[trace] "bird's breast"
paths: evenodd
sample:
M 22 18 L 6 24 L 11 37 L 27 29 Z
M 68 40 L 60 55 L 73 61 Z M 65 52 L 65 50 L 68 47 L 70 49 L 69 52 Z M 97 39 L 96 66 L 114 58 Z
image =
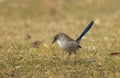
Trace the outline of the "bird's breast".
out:
M 75 42 L 74 41 L 70 42 L 72 41 L 62 41 L 58 40 L 57 42 L 61 49 L 62 49 L 68 52 L 76 51 L 77 50 L 79 45 Z
M 57 40 L 58 45 L 62 48 L 66 47 L 67 43 L 68 42 L 64 41 Z

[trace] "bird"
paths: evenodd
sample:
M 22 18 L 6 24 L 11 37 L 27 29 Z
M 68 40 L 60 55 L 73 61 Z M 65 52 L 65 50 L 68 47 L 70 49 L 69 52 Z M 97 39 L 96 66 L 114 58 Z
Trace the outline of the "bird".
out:
M 74 58 L 74 62 L 76 62 L 76 52 L 79 48 L 83 48 L 81 47 L 83 46 L 79 45 L 81 40 L 83 37 L 90 29 L 93 25 L 94 24 L 94 20 L 92 20 L 84 30 L 76 40 L 73 39 L 66 34 L 61 32 L 55 35 L 53 39 L 52 44 L 56 42 L 60 47 L 62 50 L 67 52 L 68 54 L 68 59 L 70 59 L 71 54 L 74 53 L 75 57 Z

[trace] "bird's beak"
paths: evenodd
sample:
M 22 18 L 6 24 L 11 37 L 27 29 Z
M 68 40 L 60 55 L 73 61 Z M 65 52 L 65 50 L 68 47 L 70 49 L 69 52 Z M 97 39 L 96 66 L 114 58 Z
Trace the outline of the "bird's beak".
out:
M 55 41 L 54 39 L 52 42 L 52 45 Z
M 53 40 L 52 44 L 56 42 L 57 38 L 57 35 L 56 35 Z

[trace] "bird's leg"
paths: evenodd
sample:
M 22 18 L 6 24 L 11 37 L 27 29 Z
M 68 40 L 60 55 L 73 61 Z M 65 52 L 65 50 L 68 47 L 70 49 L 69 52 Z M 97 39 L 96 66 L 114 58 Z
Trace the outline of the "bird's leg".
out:
M 77 61 L 76 57 L 77 58 L 76 56 L 76 52 L 74 52 L 75 55 L 74 60 L 75 65 Z
M 71 59 L 70 58 L 71 52 L 69 52 L 67 60 Z

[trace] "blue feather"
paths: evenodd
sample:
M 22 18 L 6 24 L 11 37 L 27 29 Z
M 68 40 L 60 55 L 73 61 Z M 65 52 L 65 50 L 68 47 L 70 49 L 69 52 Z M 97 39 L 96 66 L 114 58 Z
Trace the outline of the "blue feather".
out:
M 89 24 L 84 30 L 81 34 L 76 40 L 76 42 L 80 43 L 80 41 L 85 34 L 87 33 L 94 23 L 94 20 L 92 20 Z

